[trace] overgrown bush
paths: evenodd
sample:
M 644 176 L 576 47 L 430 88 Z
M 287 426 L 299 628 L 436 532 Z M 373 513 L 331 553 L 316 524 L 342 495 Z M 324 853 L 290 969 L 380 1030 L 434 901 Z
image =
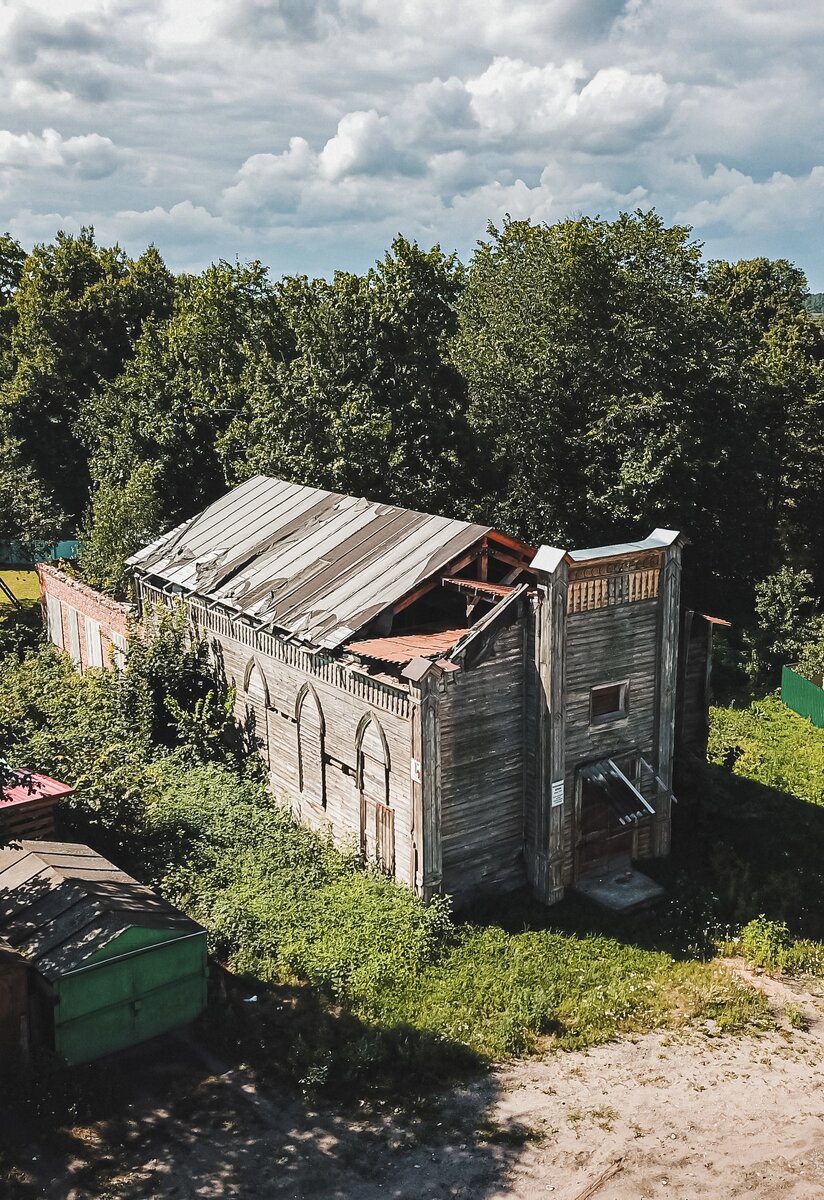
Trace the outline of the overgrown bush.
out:
M 355 846 L 342 849 L 302 826 L 266 793 L 256 757 L 224 740 L 228 694 L 199 645 L 186 645 L 180 618 L 163 618 L 153 641 L 133 644 L 124 673 L 104 669 L 77 676 L 68 659 L 47 648 L 17 664 L 4 665 L 0 701 L 0 742 L 10 759 L 56 773 L 78 787 L 69 815 L 73 832 L 157 887 L 207 928 L 213 953 L 264 995 L 312 995 L 322 1017 L 278 1041 L 285 1013 L 307 1012 L 311 1003 L 260 1003 L 261 1037 L 274 1038 L 303 1087 L 333 1086 L 403 1060 L 433 1070 L 438 1059 L 451 1064 L 456 1047 L 496 1057 L 530 1051 L 546 1036 L 563 1046 L 584 1046 L 629 1030 L 710 1017 L 731 1027 L 764 1019 L 763 1002 L 711 964 L 675 962 L 669 954 L 626 944 L 616 938 L 540 929 L 511 933 L 493 923 L 484 927 L 454 922 L 446 898 L 424 907 L 410 891 L 376 872 L 361 870 Z M 706 924 L 703 907 L 693 923 Z
M 739 938 L 741 949 L 747 961 L 756 966 L 771 969 L 783 968 L 786 955 L 792 944 L 792 940 L 788 926 L 783 922 L 771 921 L 762 915 L 747 924 L 741 931 Z
M 805 974 L 824 977 L 824 943 L 807 939 L 794 939 L 786 923 L 778 921 L 771 921 L 762 915 L 744 926 L 731 948 L 738 950 L 751 965 L 769 970 L 793 974 Z
M 794 713 L 775 697 L 767 697 L 744 709 L 726 708 L 712 708 L 708 756 L 711 762 L 730 767 L 736 774 L 766 786 L 798 797 L 810 803 L 824 806 L 824 731 L 813 727 L 810 722 Z

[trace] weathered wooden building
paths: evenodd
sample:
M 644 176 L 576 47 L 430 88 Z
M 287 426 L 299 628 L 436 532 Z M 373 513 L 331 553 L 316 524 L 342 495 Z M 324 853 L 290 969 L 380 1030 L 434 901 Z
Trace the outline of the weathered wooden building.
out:
M 669 850 L 677 687 L 682 537 L 660 528 L 640 542 L 580 550 L 531 547 L 486 526 L 451 520 L 256 476 L 131 559 L 141 609 L 183 601 L 237 689 L 237 716 L 252 721 L 274 790 L 302 820 L 343 840 L 358 838 L 364 854 L 426 897 L 443 890 L 464 903 L 481 891 L 513 889 L 526 883 L 547 904 L 587 874 L 617 870 Z

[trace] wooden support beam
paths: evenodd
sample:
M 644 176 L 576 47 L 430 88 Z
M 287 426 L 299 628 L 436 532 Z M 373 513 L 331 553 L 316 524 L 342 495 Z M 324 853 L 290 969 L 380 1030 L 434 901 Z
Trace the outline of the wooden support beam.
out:
M 505 550 L 499 549 L 492 544 L 489 549 L 489 555 L 496 560 L 518 568 L 523 571 L 529 571 L 529 562 Z
M 450 576 L 463 569 L 476 560 L 480 552 L 480 548 L 478 548 L 451 563 L 441 571 L 423 582 L 394 605 L 392 610 L 395 615 L 401 612 L 436 588 L 440 587 L 445 576 Z
M 518 553 L 521 560 L 526 560 L 527 564 L 532 561 L 537 552 L 537 548 L 529 546 L 517 539 L 511 537 L 496 530 L 489 534 L 487 541 L 491 549 L 495 548 L 496 544 L 507 548 Z
M 654 857 L 665 857 L 670 851 L 672 783 L 675 730 L 681 579 L 681 543 L 677 541 L 665 551 L 659 591 L 658 674 L 656 694 L 655 748 L 657 775 L 664 786 L 658 785 L 652 849 Z

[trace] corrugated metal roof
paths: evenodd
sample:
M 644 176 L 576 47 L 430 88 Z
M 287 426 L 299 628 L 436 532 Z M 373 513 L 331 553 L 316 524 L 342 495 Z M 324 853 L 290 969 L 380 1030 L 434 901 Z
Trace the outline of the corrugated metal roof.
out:
M 156 892 L 133 879 L 87 846 L 69 843 L 24 841 L 20 850 L 0 850 L 0 936 L 48 978 L 56 978 L 83 965 L 95 953 L 131 927 L 171 929 L 194 932 L 200 927 L 161 898 Z
M 645 539 L 637 541 L 568 551 L 568 557 L 575 561 L 588 561 L 605 557 L 617 557 L 650 550 L 666 548 L 674 543 L 682 535 L 677 531 L 657 528 Z
M 390 506 L 257 475 L 227 494 L 199 515 L 163 536 L 127 561 L 136 569 L 182 591 L 217 601 L 264 625 L 324 648 L 338 648 L 375 617 L 490 534 L 491 528 Z
M 20 770 L 16 773 L 22 778 L 20 783 L 0 788 L 0 809 L 16 805 L 38 801 L 47 798 L 57 799 L 74 793 L 75 788 L 39 773 Z
M 416 657 L 437 658 L 447 652 L 467 632 L 466 628 L 453 629 L 403 634 L 365 640 L 366 641 L 348 643 L 347 650 L 367 658 L 405 665 Z

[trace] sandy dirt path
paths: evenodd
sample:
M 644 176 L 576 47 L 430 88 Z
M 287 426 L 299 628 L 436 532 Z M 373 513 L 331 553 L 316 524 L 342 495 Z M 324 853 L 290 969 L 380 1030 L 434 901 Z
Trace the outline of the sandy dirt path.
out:
M 444 1098 L 441 1109 L 416 1120 L 395 1112 L 362 1118 L 328 1108 L 310 1108 L 290 1094 L 258 1091 L 249 1073 L 188 1052 L 135 1074 L 121 1112 L 85 1128 L 71 1130 L 64 1147 L 40 1148 L 37 1194 L 53 1200 L 123 1200 L 176 1197 L 180 1200 L 226 1197 L 437 1200 L 459 1197 L 465 1200 L 644 1200 L 648 1198 L 734 1200 L 820 1200 L 824 1195 L 824 991 L 748 974 L 767 992 L 783 1026 L 779 1031 L 752 1037 L 719 1036 L 713 1031 L 648 1035 L 578 1053 L 555 1053 L 545 1060 L 510 1063 Z

